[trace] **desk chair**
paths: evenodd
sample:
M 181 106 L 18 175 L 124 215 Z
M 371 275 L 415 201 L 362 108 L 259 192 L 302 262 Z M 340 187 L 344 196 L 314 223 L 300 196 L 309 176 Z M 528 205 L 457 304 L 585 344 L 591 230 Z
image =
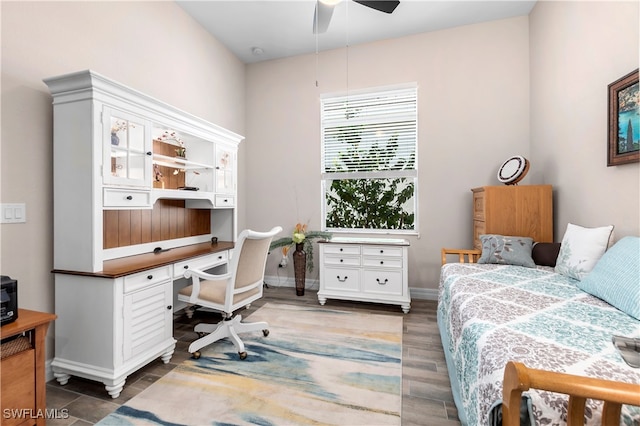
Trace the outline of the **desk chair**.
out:
M 229 264 L 228 272 L 220 275 L 209 274 L 198 270 L 188 270 L 184 271 L 184 277 L 192 280 L 192 284 L 179 291 L 178 300 L 222 312 L 224 319 L 216 324 L 198 324 L 193 330 L 201 336 L 189 346 L 188 350 L 196 359 L 200 357 L 200 349 L 218 340 L 225 338 L 230 338 L 237 350 L 241 360 L 247 357 L 243 342 L 239 338 L 238 333 L 262 330 L 265 337 L 269 334 L 267 322 L 247 323 L 241 322 L 242 318 L 239 314 L 234 316 L 233 312 L 242 307 L 249 307 L 252 302 L 262 297 L 265 267 L 270 244 L 274 236 L 283 230 L 278 226 L 267 232 L 258 232 L 245 229 L 239 236 Z

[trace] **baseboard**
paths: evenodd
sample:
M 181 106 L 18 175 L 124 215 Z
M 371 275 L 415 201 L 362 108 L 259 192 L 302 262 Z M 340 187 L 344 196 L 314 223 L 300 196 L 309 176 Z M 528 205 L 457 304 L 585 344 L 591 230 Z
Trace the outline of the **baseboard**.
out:
M 412 299 L 438 301 L 438 289 L 410 288 L 409 291 Z M 282 277 L 273 275 L 271 276 L 265 276 L 264 282 L 269 286 L 280 287 L 288 287 L 295 288 L 295 279 L 292 277 Z M 305 289 L 314 290 L 319 290 L 319 280 L 315 279 L 306 279 Z

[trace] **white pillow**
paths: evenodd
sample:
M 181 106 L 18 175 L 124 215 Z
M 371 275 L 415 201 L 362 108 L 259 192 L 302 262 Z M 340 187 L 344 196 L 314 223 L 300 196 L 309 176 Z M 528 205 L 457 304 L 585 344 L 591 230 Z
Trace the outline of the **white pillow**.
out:
M 595 228 L 586 228 L 569 223 L 563 237 L 555 268 L 555 272 L 579 280 L 583 279 L 593 268 L 603 254 L 607 250 L 614 226 L 612 225 Z

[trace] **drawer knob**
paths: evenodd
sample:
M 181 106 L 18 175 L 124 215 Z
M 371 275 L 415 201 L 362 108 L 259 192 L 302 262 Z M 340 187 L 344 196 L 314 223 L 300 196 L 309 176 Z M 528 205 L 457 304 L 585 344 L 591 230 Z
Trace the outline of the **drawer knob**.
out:
M 150 151 L 146 152 L 147 157 L 148 156 L 151 156 L 153 154 L 151 153 L 153 152 Z
M 189 267 L 189 265 L 184 265 L 183 267 L 184 269 L 188 269 Z
M 218 259 L 221 260 L 223 259 L 223 256 L 219 255 L 221 256 L 218 256 Z
M 347 280 L 348 276 L 345 276 L 342 280 L 338 274 L 337 279 L 340 282 L 345 282 Z
M 379 285 L 386 285 L 386 284 L 388 281 L 388 279 L 384 279 L 384 280 L 382 283 L 378 277 L 376 280 Z
M 343 250 L 343 248 L 340 248 L 339 251 L 342 252 Z
M 130 195 L 129 195 L 127 196 L 126 197 L 127 200 L 131 200 L 134 198 Z
M 153 275 L 148 275 L 147 278 L 149 280 L 153 279 Z
M 341 264 L 343 262 L 345 261 L 342 259 L 340 259 Z
M 385 252 L 384 251 L 382 248 L 380 251 L 381 254 Z
M 380 261 L 380 264 L 383 265 L 384 263 L 384 261 Z
M 171 310 L 172 309 L 172 305 L 168 305 L 167 308 L 167 310 Z

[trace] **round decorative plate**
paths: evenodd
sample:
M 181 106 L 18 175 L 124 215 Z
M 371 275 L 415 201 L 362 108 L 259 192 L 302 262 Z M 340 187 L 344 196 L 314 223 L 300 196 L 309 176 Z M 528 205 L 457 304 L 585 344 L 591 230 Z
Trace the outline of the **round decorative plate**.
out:
M 515 185 L 524 178 L 528 171 L 530 165 L 528 160 L 521 156 L 513 156 L 505 161 L 498 170 L 497 177 L 499 181 L 507 185 Z

